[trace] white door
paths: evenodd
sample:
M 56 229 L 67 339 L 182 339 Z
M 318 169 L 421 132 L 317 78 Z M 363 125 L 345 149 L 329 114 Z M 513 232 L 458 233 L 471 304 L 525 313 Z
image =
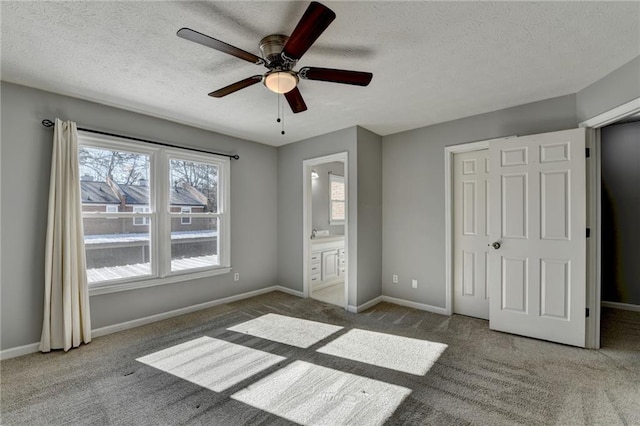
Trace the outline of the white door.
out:
M 492 329 L 572 345 L 585 347 L 586 297 L 586 186 L 585 163 L 585 133 L 584 128 L 491 142 L 489 150 L 491 169 L 489 188 L 492 196 L 490 203 L 490 229 L 491 241 L 500 244 L 489 253 L 490 323 Z
M 453 276 L 454 286 L 453 309 L 455 313 L 489 320 L 489 294 L 487 284 L 487 262 L 489 234 L 488 195 L 489 150 L 481 150 L 454 154 L 453 163 L 453 203 L 454 209 L 453 236 Z

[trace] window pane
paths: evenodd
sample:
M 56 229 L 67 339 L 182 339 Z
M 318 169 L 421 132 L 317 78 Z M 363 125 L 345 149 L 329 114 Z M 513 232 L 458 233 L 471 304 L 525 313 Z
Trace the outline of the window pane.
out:
M 343 201 L 332 201 L 331 204 L 331 220 L 334 221 L 344 221 L 345 219 L 345 202 Z
M 170 160 L 170 203 L 173 211 L 173 206 L 191 206 L 193 212 L 218 212 L 218 166 L 205 163 L 175 159 Z
M 218 255 L 219 251 L 218 230 L 218 217 L 190 217 L 191 221 L 189 225 L 182 224 L 182 217 L 172 217 L 171 222 L 171 272 L 191 269 L 215 266 L 220 265 Z
M 342 182 L 333 180 L 331 182 L 331 199 L 334 200 L 339 200 L 341 201 L 345 200 L 345 185 L 343 180 Z
M 109 218 L 87 218 L 83 219 L 85 237 L 84 238 L 87 266 L 87 275 L 89 284 L 104 281 L 151 275 L 151 263 L 149 245 L 150 239 L 149 235 L 150 217 L 141 217 L 146 221 L 147 225 L 134 226 L 130 218 L 117 219 Z
M 134 206 L 150 206 L 149 191 L 150 160 L 148 155 L 100 148 L 86 147 L 79 147 L 79 162 L 81 178 L 81 188 L 83 211 L 107 211 L 107 206 L 119 206 L 119 212 L 134 212 Z

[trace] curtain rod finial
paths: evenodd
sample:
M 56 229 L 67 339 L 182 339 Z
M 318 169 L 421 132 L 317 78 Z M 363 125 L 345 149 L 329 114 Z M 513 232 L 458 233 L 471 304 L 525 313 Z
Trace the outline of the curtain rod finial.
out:
M 43 121 L 42 119 L 42 125 L 45 127 L 52 127 L 56 124 L 54 122 L 48 119 L 44 119 Z

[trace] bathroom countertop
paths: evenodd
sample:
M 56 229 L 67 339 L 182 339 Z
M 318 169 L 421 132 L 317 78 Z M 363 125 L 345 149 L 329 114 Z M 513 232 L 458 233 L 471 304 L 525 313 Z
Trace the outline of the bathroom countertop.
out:
M 344 240 L 344 235 L 327 235 L 325 236 L 315 236 L 317 237 L 311 239 L 312 243 L 323 243 L 337 241 Z

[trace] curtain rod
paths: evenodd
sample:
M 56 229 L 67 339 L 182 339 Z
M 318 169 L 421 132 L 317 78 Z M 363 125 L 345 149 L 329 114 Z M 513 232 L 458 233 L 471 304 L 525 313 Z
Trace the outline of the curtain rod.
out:
M 126 139 L 162 146 L 183 149 L 198 152 L 212 154 L 226 157 L 237 160 L 240 158 L 237 154 L 234 155 L 203 150 L 195 148 L 186 148 L 182 146 L 138 138 L 122 135 L 101 131 L 78 127 L 77 130 L 98 134 Z M 41 120 L 44 127 L 50 128 L 55 126 L 54 122 L 48 119 Z

